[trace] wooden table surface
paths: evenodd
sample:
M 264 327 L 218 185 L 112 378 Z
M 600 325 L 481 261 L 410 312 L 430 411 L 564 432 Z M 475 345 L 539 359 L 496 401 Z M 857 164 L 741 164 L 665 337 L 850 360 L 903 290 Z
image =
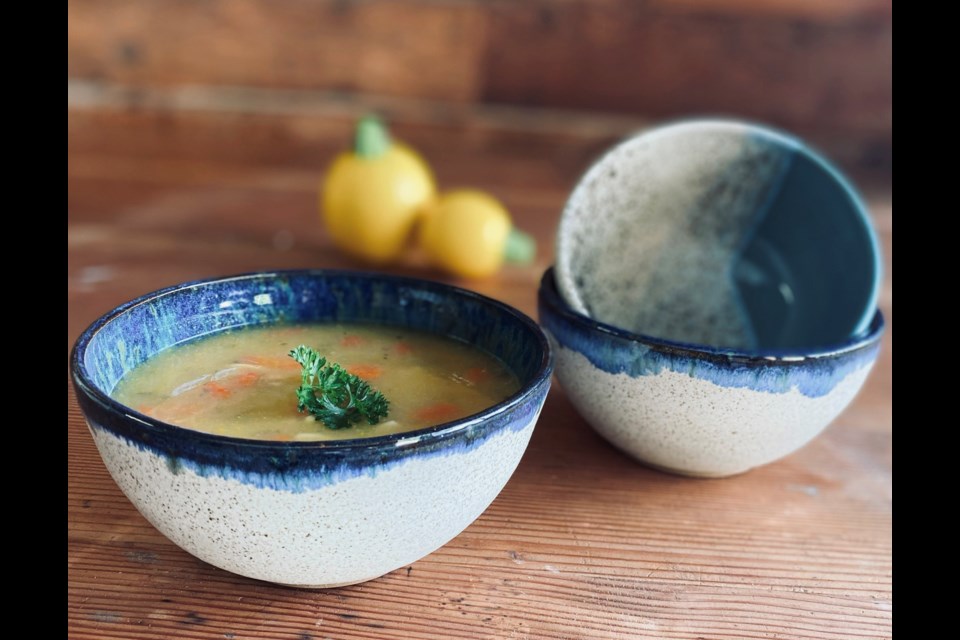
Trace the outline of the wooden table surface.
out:
M 887 278 L 880 302 L 889 322 L 880 359 L 856 402 L 812 443 L 788 458 L 737 477 L 719 480 L 687 479 L 644 468 L 613 448 L 592 431 L 555 381 L 527 452 L 506 488 L 479 519 L 444 547 L 416 563 L 361 585 L 316 591 L 279 587 L 229 574 L 186 554 L 154 529 L 125 498 L 104 468 L 72 394 L 68 389 L 68 638 L 322 639 L 327 638 L 885 638 L 891 636 L 892 486 L 892 217 L 889 182 L 865 188 L 885 252 Z M 117 304 L 148 291 L 190 279 L 271 268 L 364 267 L 333 250 L 318 221 L 315 202 L 320 166 L 246 162 L 226 152 L 170 159 L 152 149 L 139 153 L 123 153 L 122 129 L 113 142 L 75 125 L 87 115 L 73 113 L 68 175 L 68 349 L 87 324 Z M 452 280 L 410 259 L 390 271 L 455 282 L 504 301 L 535 317 L 537 279 L 553 259 L 551 240 L 561 206 L 586 157 L 544 156 L 541 149 L 518 155 L 505 145 L 460 152 L 437 143 L 429 155 L 443 184 L 478 184 L 505 200 L 520 226 L 535 234 L 541 249 L 536 263 L 478 283 Z M 272 141 L 251 135 L 247 143 L 267 149 Z M 152 144 L 162 147 L 163 125 Z

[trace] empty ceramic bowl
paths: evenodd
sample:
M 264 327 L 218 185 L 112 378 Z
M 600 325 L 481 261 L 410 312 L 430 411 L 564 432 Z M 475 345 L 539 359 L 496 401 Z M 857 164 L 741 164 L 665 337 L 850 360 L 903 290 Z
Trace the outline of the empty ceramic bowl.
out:
M 716 477 L 736 474 L 773 461 L 794 452 L 819 434 L 849 403 L 862 386 L 877 356 L 884 323 L 880 311 L 875 311 L 864 333 L 812 351 L 739 351 L 665 340 L 635 333 L 594 320 L 569 306 L 559 293 L 552 268 L 543 275 L 538 296 L 539 319 L 554 347 L 557 379 L 576 408 L 600 435 L 628 454 L 650 466 L 685 475 Z
M 791 136 L 756 125 L 722 120 L 695 120 L 658 128 L 628 139 L 609 151 L 587 171 L 572 193 L 562 213 L 556 240 L 556 273 L 558 289 L 573 309 L 605 324 L 663 339 L 720 347 L 755 350 L 792 349 L 802 353 L 838 344 L 869 329 L 874 318 L 881 278 L 879 249 L 866 207 L 845 178 L 822 157 Z
M 472 292 L 434 282 L 376 274 L 329 271 L 263 272 L 189 283 L 154 292 L 120 306 L 97 320 L 80 336 L 71 355 L 71 370 L 79 402 L 107 470 L 139 511 L 168 538 L 188 552 L 220 568 L 252 578 L 302 587 L 326 587 L 366 581 L 420 559 L 457 535 L 485 510 L 509 479 L 524 452 L 549 389 L 553 364 L 546 337 L 535 322 L 511 307 Z M 421 330 L 468 341 L 500 359 L 520 379 L 519 391 L 475 415 L 415 431 L 375 437 L 311 442 L 255 440 L 205 433 L 162 422 L 114 400 L 110 394 L 124 375 L 159 352 L 206 335 L 255 325 L 293 322 L 368 322 Z

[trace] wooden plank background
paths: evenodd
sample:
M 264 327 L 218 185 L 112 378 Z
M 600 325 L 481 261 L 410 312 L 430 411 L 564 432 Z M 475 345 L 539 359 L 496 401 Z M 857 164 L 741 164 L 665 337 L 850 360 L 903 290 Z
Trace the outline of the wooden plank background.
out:
M 541 245 L 535 264 L 467 285 L 535 315 L 536 280 L 553 259 L 551 241 L 559 211 L 576 179 L 598 153 L 626 134 L 673 118 L 709 114 L 761 120 L 809 139 L 854 178 L 866 196 L 883 246 L 885 277 L 880 303 L 888 323 L 880 360 L 859 399 L 819 439 L 781 462 L 723 481 L 682 479 L 643 468 L 602 441 L 573 409 L 559 384 L 552 390 L 530 447 L 510 483 L 486 513 L 451 543 L 410 567 L 365 584 L 321 592 L 281 589 L 226 574 L 178 550 L 138 514 L 109 477 L 69 394 L 69 638 L 495 638 L 888 638 L 892 619 L 892 9 L 890 0 L 242 0 L 68 0 L 68 348 L 87 324 L 116 304 L 162 286 L 195 278 L 268 268 L 364 267 L 333 250 L 315 212 L 319 179 L 333 155 L 348 144 L 356 117 L 374 109 L 428 158 L 444 188 L 471 185 L 492 191 Z M 391 267 L 395 273 L 442 278 L 413 261 Z
M 448 139 L 469 127 L 468 143 L 481 144 L 485 135 L 499 135 L 500 125 L 520 137 L 544 126 L 580 128 L 597 136 L 589 148 L 598 149 L 644 122 L 702 114 L 756 119 L 804 135 L 854 175 L 888 175 L 892 165 L 892 9 L 890 0 L 655 0 L 411 1 L 357 0 L 71 0 L 68 4 L 68 74 L 84 99 L 70 95 L 70 105 L 136 111 L 144 101 L 181 107 L 165 118 L 165 136 L 180 130 L 192 140 L 194 120 L 181 123 L 180 113 L 204 105 L 207 110 L 272 114 L 301 105 L 294 135 L 283 125 L 268 134 L 273 152 L 265 157 L 261 148 L 241 145 L 259 158 L 287 162 L 328 122 L 331 107 L 350 114 L 372 106 L 388 112 L 402 125 L 432 127 L 430 135 L 407 137 L 430 148 L 430 136 Z M 304 125 L 310 112 L 323 122 Z M 85 126 L 74 118 L 70 134 Z

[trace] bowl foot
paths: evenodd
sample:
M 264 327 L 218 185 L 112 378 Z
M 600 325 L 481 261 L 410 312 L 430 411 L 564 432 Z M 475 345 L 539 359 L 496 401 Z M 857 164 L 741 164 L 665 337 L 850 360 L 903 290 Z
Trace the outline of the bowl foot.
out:
M 731 477 L 743 474 L 751 470 L 752 468 L 739 471 L 727 472 L 711 472 L 691 471 L 678 469 L 652 463 L 638 458 L 634 458 L 644 465 L 658 471 L 693 478 L 710 479 L 714 479 Z
M 372 577 L 356 580 L 326 584 L 301 584 L 279 583 L 273 583 L 281 586 L 299 589 L 308 589 L 312 590 L 327 589 L 349 586 L 366 582 L 376 579 L 383 576 L 378 575 Z

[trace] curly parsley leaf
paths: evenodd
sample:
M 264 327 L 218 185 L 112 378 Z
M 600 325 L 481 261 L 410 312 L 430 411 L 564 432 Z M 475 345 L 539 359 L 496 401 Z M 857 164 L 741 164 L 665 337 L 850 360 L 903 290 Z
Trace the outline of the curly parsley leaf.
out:
M 288 354 L 302 366 L 301 383 L 296 392 L 299 412 L 306 410 L 330 429 L 342 429 L 351 427 L 363 418 L 371 425 L 377 423 L 388 414 L 389 401 L 380 393 L 359 377 L 348 372 L 336 363 L 330 363 L 315 350 L 301 344 Z

